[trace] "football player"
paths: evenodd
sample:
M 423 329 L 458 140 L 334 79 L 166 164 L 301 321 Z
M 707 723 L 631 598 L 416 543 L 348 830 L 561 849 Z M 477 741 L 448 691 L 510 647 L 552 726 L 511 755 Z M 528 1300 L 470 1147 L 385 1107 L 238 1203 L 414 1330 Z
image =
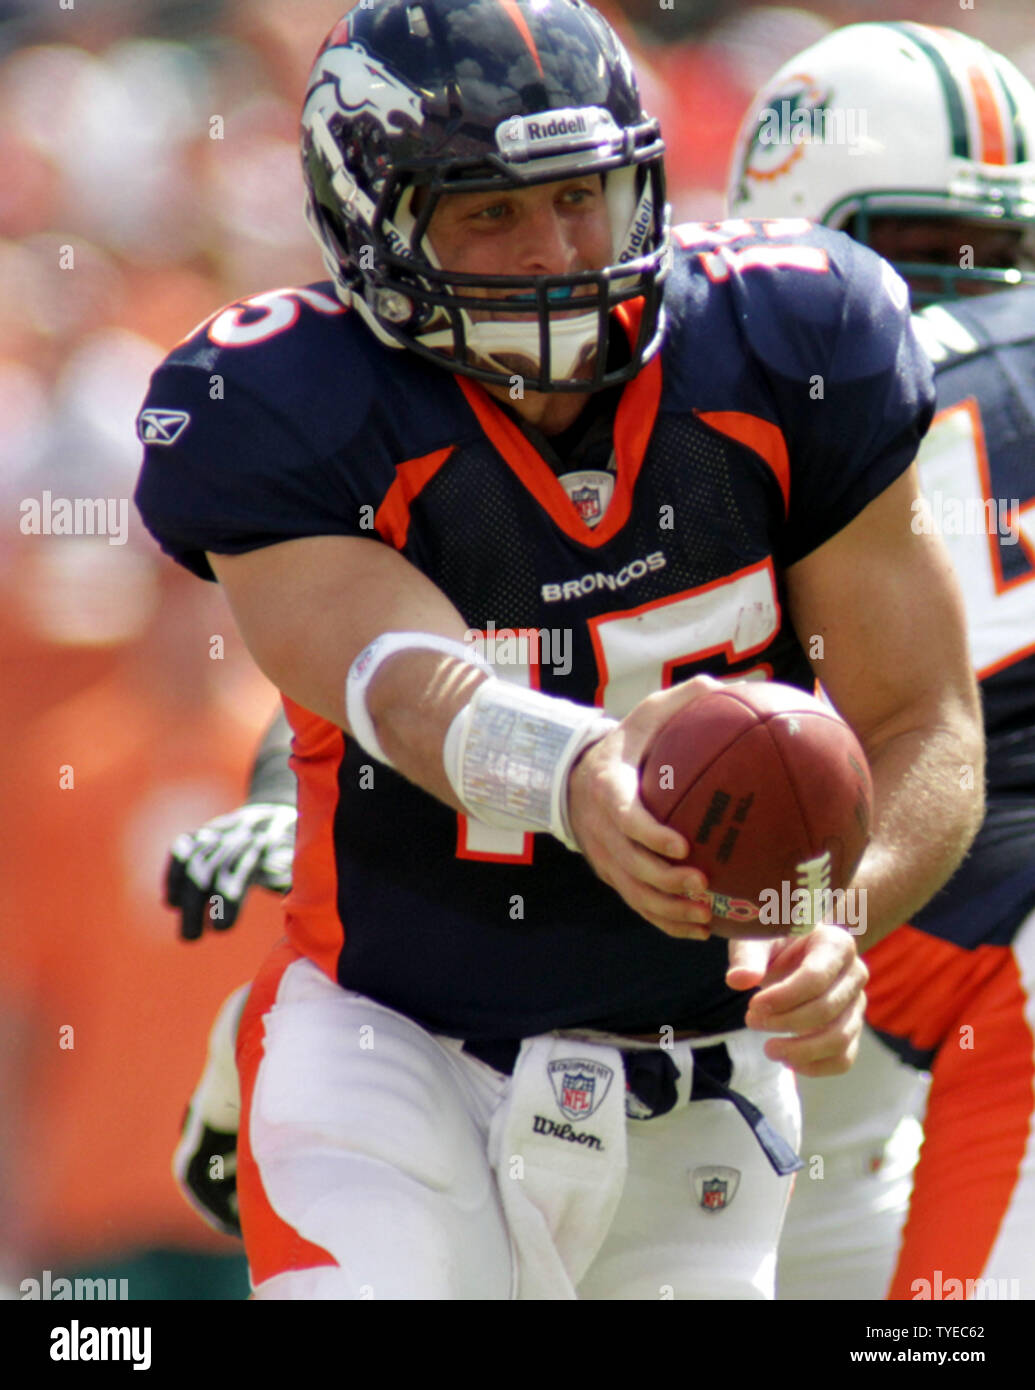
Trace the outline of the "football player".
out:
M 964 586 L 972 660 L 981 683 L 988 750 L 988 815 L 966 862 L 930 903 L 874 948 L 859 940 L 871 973 L 868 1020 L 901 1060 L 931 1074 L 924 1140 L 900 1254 L 896 1242 L 908 1198 L 909 1146 L 902 1143 L 915 1092 L 900 1064 L 876 1042 L 868 1042 L 846 1087 L 837 1093 L 817 1082 L 804 1081 L 805 1154 L 819 1160 L 797 1183 L 781 1249 L 781 1296 L 926 1298 L 1035 1297 L 1035 1041 L 1035 511 L 1035 287 L 1035 184 L 1035 90 L 1007 59 L 960 33 L 909 23 L 869 23 L 837 30 L 787 63 L 761 90 L 742 129 L 734 165 L 729 210 L 739 216 L 805 216 L 848 232 L 894 262 L 923 308 L 915 324 L 936 369 L 938 415 L 918 454 L 919 474 L 931 510 L 917 512 L 916 526 L 941 530 Z
M 260 295 L 215 314 L 158 369 L 144 409 L 182 426 L 149 443 L 136 498 L 147 525 L 175 559 L 223 585 L 252 654 L 285 695 L 300 808 L 287 935 L 252 987 L 237 1036 L 243 1103 L 237 1193 L 256 1298 L 769 1297 L 797 1121 L 791 1073 L 838 1074 L 855 1055 L 865 973 L 844 928 L 749 942 L 712 917 L 682 837 L 651 819 L 637 797 L 639 755 L 663 723 L 721 677 L 767 676 L 810 688 L 816 675 L 804 648 L 821 635 L 823 682 L 864 743 L 875 779 L 875 833 L 857 878 L 876 938 L 919 909 L 959 862 L 982 815 L 982 740 L 959 597 L 938 537 L 909 530 L 917 493 L 912 460 L 931 411 L 930 367 L 911 330 L 905 286 L 877 256 L 843 238 L 804 227 L 695 227 L 669 239 L 659 130 L 642 110 L 628 58 L 609 26 L 581 1 L 374 0 L 339 23 L 315 62 L 301 122 L 309 213 L 332 283 Z M 976 778 L 960 790 L 961 760 Z

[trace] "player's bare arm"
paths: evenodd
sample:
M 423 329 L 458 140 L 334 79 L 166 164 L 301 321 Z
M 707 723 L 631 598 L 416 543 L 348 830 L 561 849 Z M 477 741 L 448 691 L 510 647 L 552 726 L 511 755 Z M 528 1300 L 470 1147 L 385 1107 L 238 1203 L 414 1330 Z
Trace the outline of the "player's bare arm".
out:
M 239 556 L 209 555 L 212 567 L 223 586 L 246 644 L 262 670 L 290 699 L 352 733 L 345 706 L 346 677 L 353 660 L 372 641 L 386 631 L 425 632 L 462 642 L 466 627 L 460 615 L 439 589 L 395 552 L 377 541 L 329 536 L 291 541 Z M 442 767 L 442 741 L 450 721 L 485 677 L 473 664 L 465 670 L 459 661 L 428 651 L 401 652 L 376 676 L 368 705 L 376 730 L 391 758 L 405 775 L 448 804 L 459 807 Z M 387 695 L 382 704 L 378 691 L 388 681 Z
M 983 739 L 978 694 L 967 651 L 962 600 L 944 545 L 936 534 L 915 534 L 911 527 L 918 493 L 914 466 L 874 499 L 847 527 L 787 572 L 794 625 L 806 650 L 814 637 L 822 638 L 822 658 L 813 661 L 815 673 L 866 749 L 874 781 L 873 835 L 853 885 L 866 890 L 866 928 L 858 943 L 864 951 L 905 921 L 943 885 L 965 855 L 983 816 Z
M 214 571 L 224 587 L 244 640 L 260 668 L 291 699 L 352 733 L 345 706 L 346 677 L 354 659 L 384 632 L 423 632 L 462 642 L 466 629 L 462 617 L 436 586 L 394 551 L 380 543 L 357 538 L 319 537 L 287 542 L 238 556 L 208 555 Z M 704 936 L 697 925 L 708 920 L 709 912 L 686 897 L 706 885 L 699 871 L 670 862 L 688 853 L 684 838 L 656 822 L 639 803 L 636 772 L 640 751 L 673 712 L 712 683 L 703 679 L 647 699 L 607 738 L 586 767 L 586 755 L 575 765 L 580 774 L 569 790 L 575 836 L 595 871 L 648 921 L 673 935 Z M 454 809 L 462 809 L 443 766 L 443 744 L 451 723 L 486 678 L 482 670 L 455 657 L 426 650 L 401 651 L 387 659 L 371 681 L 366 705 L 383 750 L 402 774 Z

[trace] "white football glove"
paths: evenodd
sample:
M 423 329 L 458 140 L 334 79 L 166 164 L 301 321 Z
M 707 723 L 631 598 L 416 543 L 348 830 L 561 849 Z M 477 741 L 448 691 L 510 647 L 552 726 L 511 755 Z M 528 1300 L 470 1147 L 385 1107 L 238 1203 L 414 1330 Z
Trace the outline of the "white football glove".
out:
M 234 924 L 248 888 L 254 884 L 279 892 L 290 890 L 297 815 L 295 806 L 269 803 L 247 803 L 234 811 L 214 818 L 197 830 L 180 834 L 172 846 L 166 877 L 166 902 L 181 912 L 180 933 L 184 940 L 200 939 L 206 922 L 216 930 L 225 930 Z

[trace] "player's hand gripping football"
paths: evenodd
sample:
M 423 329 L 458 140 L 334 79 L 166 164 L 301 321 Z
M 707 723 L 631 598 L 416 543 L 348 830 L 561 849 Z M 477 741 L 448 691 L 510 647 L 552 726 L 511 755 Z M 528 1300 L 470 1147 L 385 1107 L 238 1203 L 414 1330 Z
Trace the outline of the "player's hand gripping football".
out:
M 166 902 L 180 911 L 180 934 L 185 941 L 201 938 L 206 923 L 216 930 L 225 930 L 234 924 L 248 889 L 254 884 L 281 893 L 290 890 L 297 815 L 295 806 L 269 803 L 248 803 L 229 813 L 215 818 L 196 830 L 179 835 L 173 845 L 166 875 Z
M 674 713 L 721 683 L 703 676 L 644 699 L 617 728 L 589 748 L 576 764 L 569 779 L 569 815 L 575 836 L 596 873 L 645 919 L 673 937 L 703 940 L 709 937 L 710 908 L 687 900 L 686 893 L 700 894 L 709 886 L 702 872 L 671 861 L 685 857 L 690 847 L 680 834 L 652 818 L 639 798 L 639 766 L 645 748 Z M 821 924 L 806 935 L 736 940 L 734 924 L 722 924 L 723 933 L 730 936 L 727 982 L 734 989 L 758 989 L 747 1010 L 747 1026 L 784 1035 L 766 1042 L 766 1054 L 805 1076 L 835 1075 L 848 1070 L 855 1058 L 863 1022 L 868 971 L 858 956 L 854 939 L 843 927 Z
M 709 938 L 704 926 L 712 918 L 709 906 L 690 901 L 688 894 L 702 894 L 707 888 L 706 876 L 685 864 L 673 863 L 686 857 L 691 848 L 683 836 L 654 819 L 643 805 L 639 793 L 639 767 L 644 752 L 660 728 L 678 711 L 706 692 L 719 688 L 721 683 L 708 676 L 700 676 L 644 699 L 616 728 L 586 750 L 573 767 L 568 784 L 568 805 L 571 827 L 582 852 L 600 878 L 616 890 L 629 906 L 657 928 L 674 937 L 701 940 Z

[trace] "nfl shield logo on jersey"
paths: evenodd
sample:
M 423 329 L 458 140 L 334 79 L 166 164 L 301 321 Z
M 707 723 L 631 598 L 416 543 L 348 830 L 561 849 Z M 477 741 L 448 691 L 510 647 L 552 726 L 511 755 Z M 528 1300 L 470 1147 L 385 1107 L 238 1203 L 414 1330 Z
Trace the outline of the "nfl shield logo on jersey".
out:
M 561 475 L 559 479 L 583 522 L 591 528 L 596 526 L 604 515 L 614 492 L 615 474 L 602 470 L 582 470 Z
M 708 1211 L 721 1211 L 732 1203 L 739 1184 L 740 1171 L 734 1168 L 725 1166 L 708 1166 L 694 1169 L 692 1175 L 694 1187 L 700 1207 Z
M 600 493 L 598 488 L 585 487 L 573 491 L 572 499 L 578 512 L 584 521 L 591 523 L 599 519 L 601 514 Z
M 592 1115 L 606 1096 L 614 1075 L 611 1067 L 586 1059 L 564 1059 L 549 1063 L 548 1072 L 558 1106 L 562 1114 L 573 1120 L 585 1119 Z

